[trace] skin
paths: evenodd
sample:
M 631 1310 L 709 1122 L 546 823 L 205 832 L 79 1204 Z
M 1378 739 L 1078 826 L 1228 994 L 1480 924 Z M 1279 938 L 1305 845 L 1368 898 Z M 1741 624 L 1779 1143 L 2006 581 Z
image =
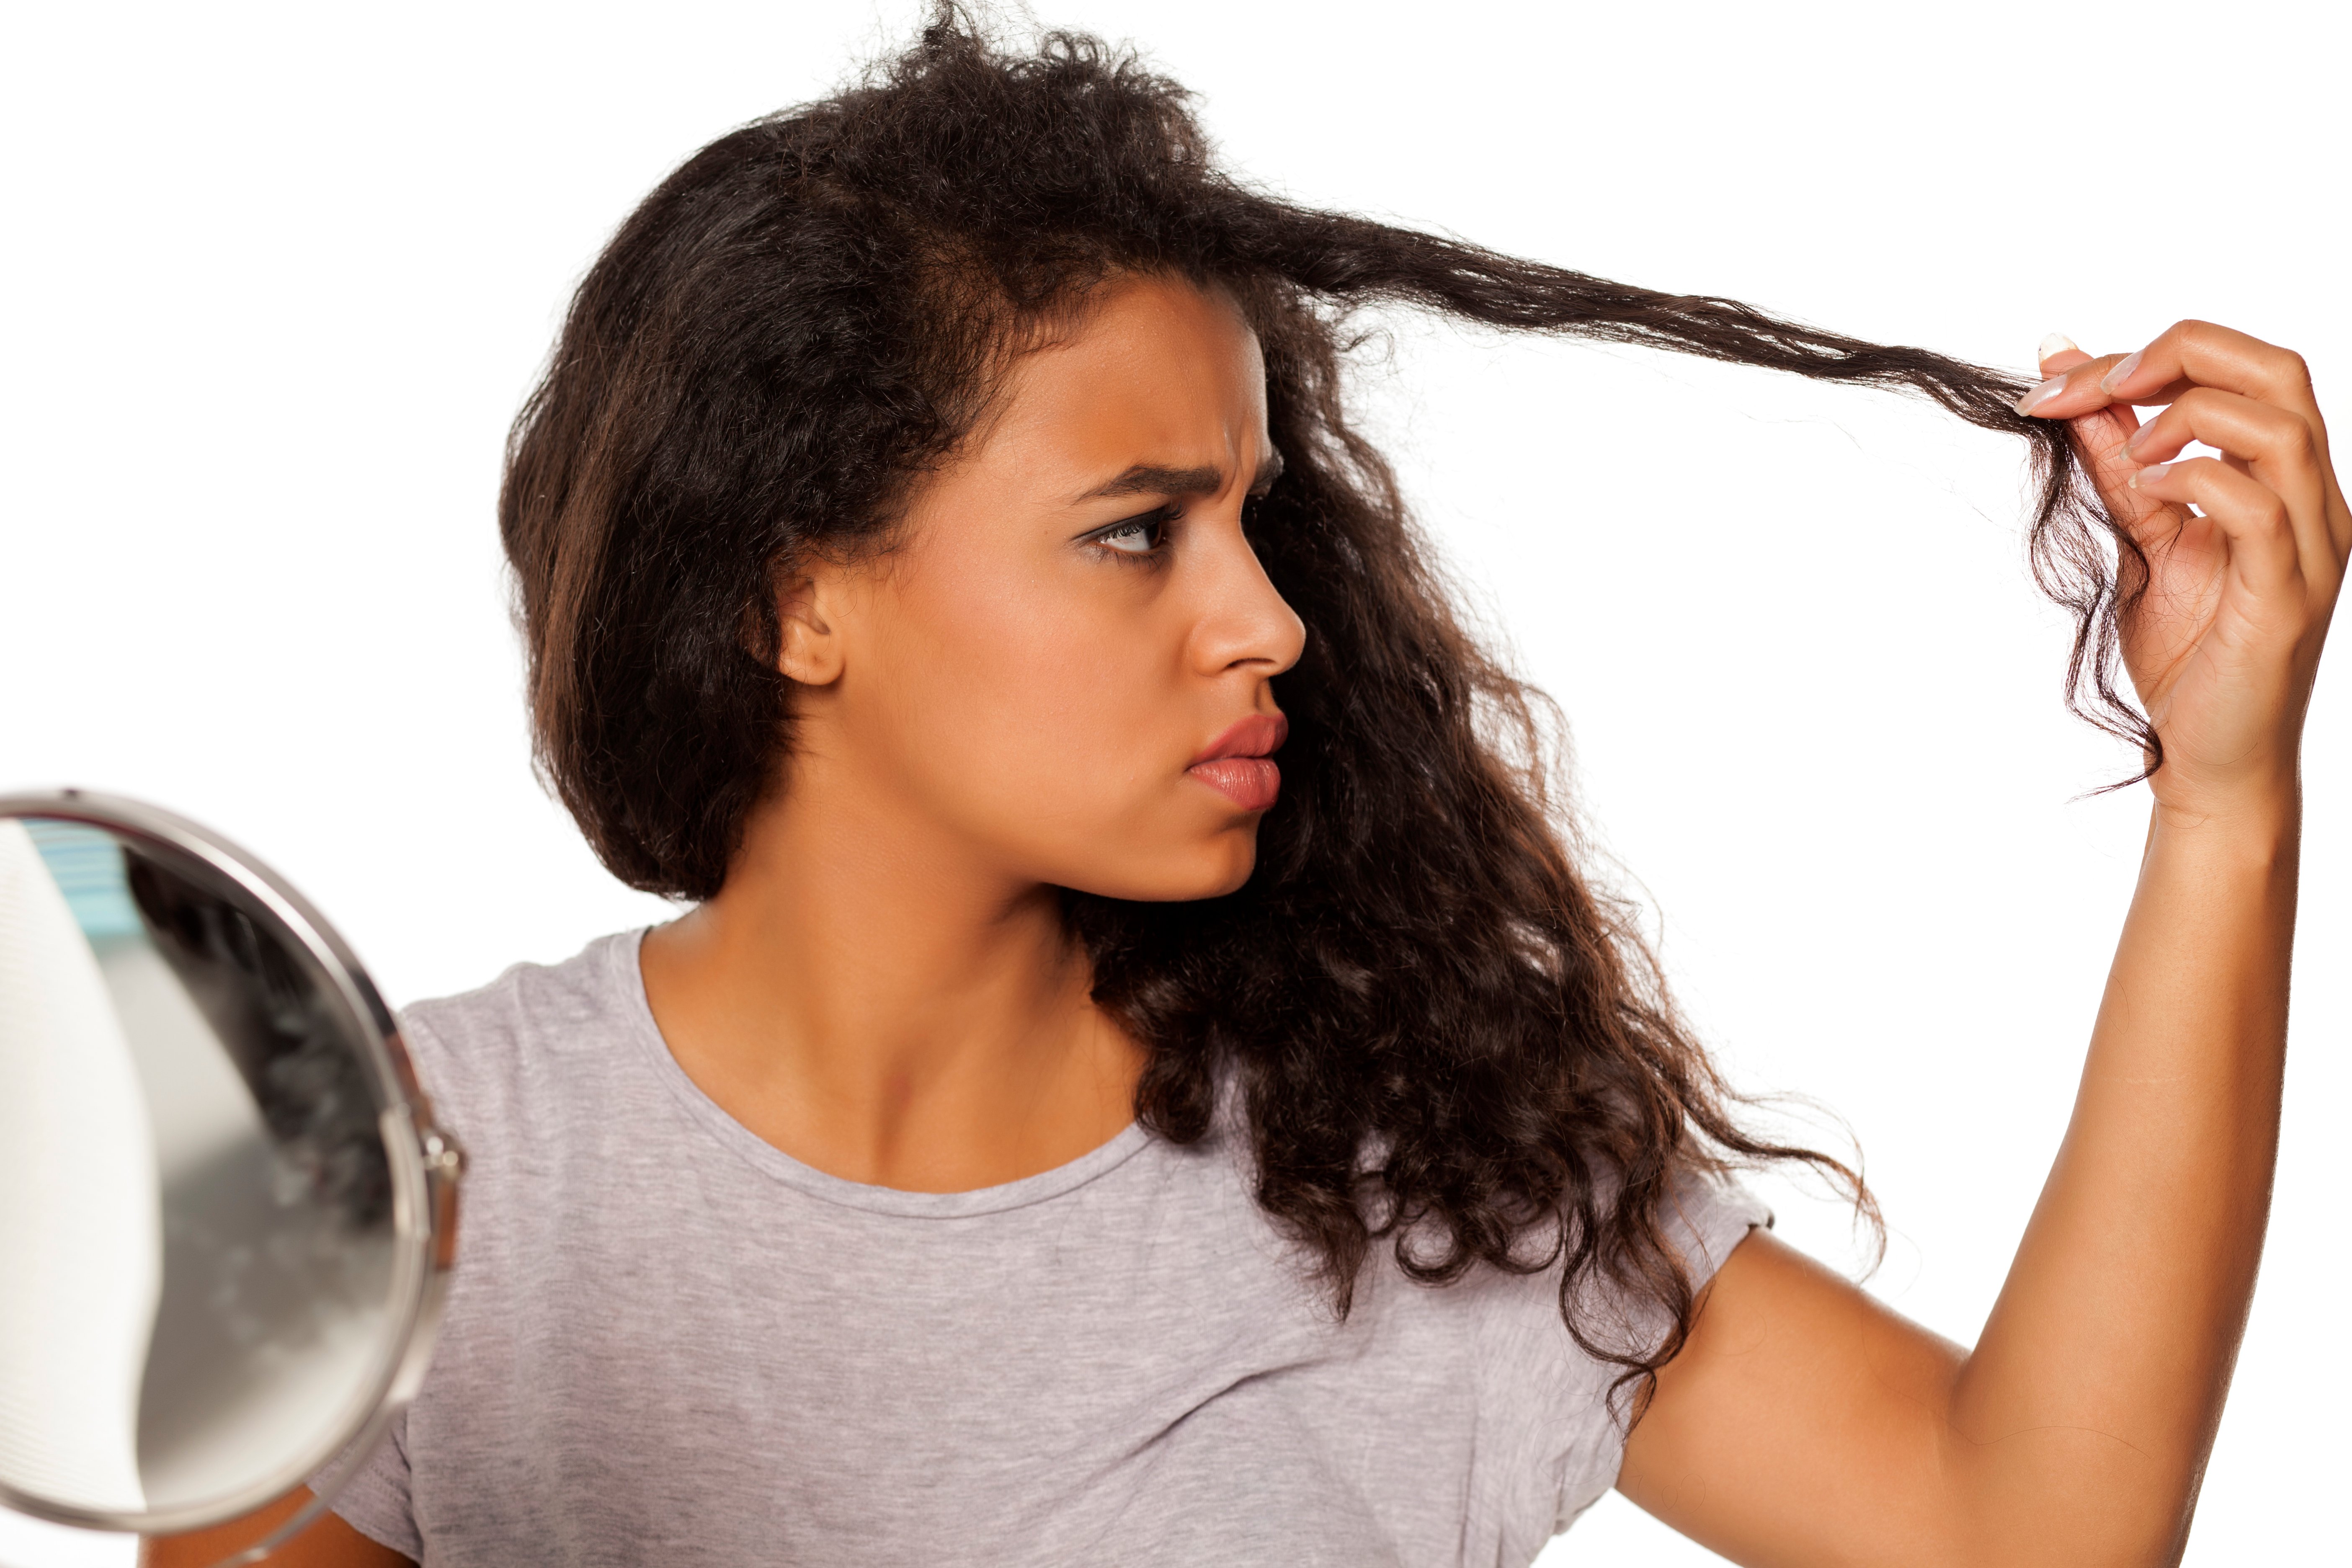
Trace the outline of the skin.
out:
M 1124 290 L 1085 331 L 1020 361 L 1000 412 L 961 460 L 923 488 L 893 550 L 858 563 L 814 563 L 778 587 L 798 732 L 787 776 L 757 811 L 721 893 L 646 941 L 642 965 L 654 1014 L 688 1074 L 747 1126 L 809 1164 L 855 1181 L 922 1191 L 964 1191 L 1055 1167 L 1108 1140 L 1129 1122 L 1142 1051 L 1089 997 L 1090 967 L 1062 927 L 1056 886 L 1140 900 L 1191 900 L 1236 889 L 1254 868 L 1258 818 L 1186 769 L 1239 721 L 1279 714 L 1268 682 L 1300 657 L 1305 628 L 1268 582 L 1241 529 L 1244 501 L 1279 465 L 1265 438 L 1264 371 L 1255 342 L 1230 305 L 1185 287 Z M 1197 489 L 1176 495 L 1140 468 L 1191 472 Z
M 1171 282 L 1121 286 L 1064 341 L 1020 362 L 997 416 L 919 494 L 893 550 L 861 563 L 815 563 L 777 584 L 799 729 L 791 766 L 758 810 L 724 892 L 647 940 L 643 967 L 656 1016 L 681 1065 L 726 1110 L 799 1160 L 852 1180 L 939 1192 L 1006 1182 L 1064 1163 L 1126 1126 L 1141 1051 L 1087 1001 L 1087 969 L 1055 918 L 1055 886 L 1157 900 L 1213 896 L 1247 878 L 1259 817 L 1186 769 L 1235 720 L 1276 711 L 1268 681 L 1297 659 L 1304 632 L 1259 569 L 1242 527 L 1243 500 L 1270 467 L 1258 350 L 1229 303 Z M 2140 879 L 2092 1040 L 2073 1122 L 2001 1294 L 1973 1352 L 1930 1334 L 1762 1232 L 1735 1249 L 1633 1434 L 1619 1486 L 1643 1507 L 1742 1564 L 2142 1564 L 2177 1560 L 2250 1300 L 2274 1158 L 2294 910 L 2301 724 L 2352 533 L 2303 365 L 2291 353 L 2191 321 L 2159 336 L 2132 363 L 2061 353 L 2030 413 L 2069 420 L 2109 502 L 2150 552 L 2151 589 L 2126 625 L 2126 662 L 2166 745 Z M 331 1517 L 281 1554 L 290 1565 L 400 1562 Z M 1184 493 L 1090 494 L 1139 468 L 1202 470 Z M 196 1551 L 157 1542 L 155 1563 L 212 1562 L 228 1534 Z M 1151 531 L 1127 519 L 1175 511 L 1152 554 L 1130 555 Z M 2229 456 L 2168 463 L 2192 438 Z M 2164 408 L 2143 430 L 2131 405 Z

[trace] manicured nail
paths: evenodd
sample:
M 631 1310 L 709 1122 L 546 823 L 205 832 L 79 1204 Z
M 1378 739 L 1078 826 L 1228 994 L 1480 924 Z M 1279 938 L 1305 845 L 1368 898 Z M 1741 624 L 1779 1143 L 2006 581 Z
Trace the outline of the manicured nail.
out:
M 2037 354 L 2037 363 L 2047 361 L 2059 353 L 2071 351 L 2080 352 L 2076 344 L 2063 333 L 2053 332 L 2046 336 L 2040 343 Z
M 2063 375 L 2042 381 L 2022 395 L 2014 406 L 2021 415 L 2032 413 L 2035 407 L 2048 401 L 2064 388 L 2067 379 Z
M 2148 425 L 2141 425 L 2131 432 L 2123 442 L 2122 450 L 2127 454 L 2134 453 L 2142 443 L 2152 426 Z
M 2137 489 L 2140 488 L 2143 480 L 2155 480 L 2162 479 L 2170 472 L 2173 465 L 2167 463 L 2149 466 L 2137 470 L 2127 479 L 2127 489 Z
M 2142 363 L 2143 352 L 2135 352 L 2116 364 L 2100 382 L 2101 390 L 2112 394 L 2116 387 L 2137 372 Z

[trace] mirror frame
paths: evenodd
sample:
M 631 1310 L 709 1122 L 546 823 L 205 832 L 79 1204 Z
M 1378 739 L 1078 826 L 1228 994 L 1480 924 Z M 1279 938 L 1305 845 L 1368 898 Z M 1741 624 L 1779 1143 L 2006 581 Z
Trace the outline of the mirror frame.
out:
M 200 1505 L 133 1513 L 67 1505 L 23 1493 L 0 1479 L 0 1505 L 61 1524 L 147 1535 L 173 1534 L 218 1525 L 249 1514 L 319 1477 L 313 1500 L 233 1562 L 253 1562 L 312 1522 L 370 1457 L 393 1418 L 415 1396 L 430 1359 L 455 1260 L 458 1186 L 465 1164 L 461 1149 L 434 1119 L 392 1015 L 350 948 L 307 899 L 251 855 L 206 828 L 147 803 L 77 788 L 0 795 L 0 818 L 46 817 L 94 827 L 209 868 L 276 920 L 325 974 L 383 1107 L 378 1121 L 392 1178 L 394 1258 L 391 1300 L 394 1332 L 358 1393 L 323 1442 L 252 1488 Z

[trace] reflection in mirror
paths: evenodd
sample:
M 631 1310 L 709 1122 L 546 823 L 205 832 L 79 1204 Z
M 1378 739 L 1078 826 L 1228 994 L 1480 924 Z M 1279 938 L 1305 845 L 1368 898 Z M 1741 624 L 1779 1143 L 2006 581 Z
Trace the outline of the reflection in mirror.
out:
M 248 1494 L 265 1480 L 291 1487 L 346 1434 L 380 1384 L 394 1312 L 392 1186 L 376 1089 L 347 1011 L 328 977 L 243 890 L 196 860 L 74 822 L 0 818 L 0 1278 L 37 1287 L 0 1289 L 0 1485 L 63 1508 L 116 1514 L 177 1511 Z

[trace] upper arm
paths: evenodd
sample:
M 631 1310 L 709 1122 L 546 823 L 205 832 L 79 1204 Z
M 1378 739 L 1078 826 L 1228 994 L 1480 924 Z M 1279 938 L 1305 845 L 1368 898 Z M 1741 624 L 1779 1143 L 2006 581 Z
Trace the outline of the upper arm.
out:
M 292 1515 L 313 1496 L 306 1487 L 264 1509 L 226 1524 L 191 1533 L 146 1540 L 140 1558 L 143 1568 L 210 1568 L 264 1536 Z M 415 1568 L 408 1558 L 366 1537 L 337 1515 L 329 1510 L 267 1558 L 269 1568 Z
M 1618 1489 L 1673 1527 L 1748 1568 L 1892 1563 L 1933 1564 L 1950 1556 L 1956 1535 L 1947 1452 L 1951 1389 L 1966 1352 L 1878 1303 L 1857 1287 L 1759 1229 L 1738 1246 L 1708 1286 L 1685 1350 L 1660 1373 L 1655 1393 L 1628 1440 Z

